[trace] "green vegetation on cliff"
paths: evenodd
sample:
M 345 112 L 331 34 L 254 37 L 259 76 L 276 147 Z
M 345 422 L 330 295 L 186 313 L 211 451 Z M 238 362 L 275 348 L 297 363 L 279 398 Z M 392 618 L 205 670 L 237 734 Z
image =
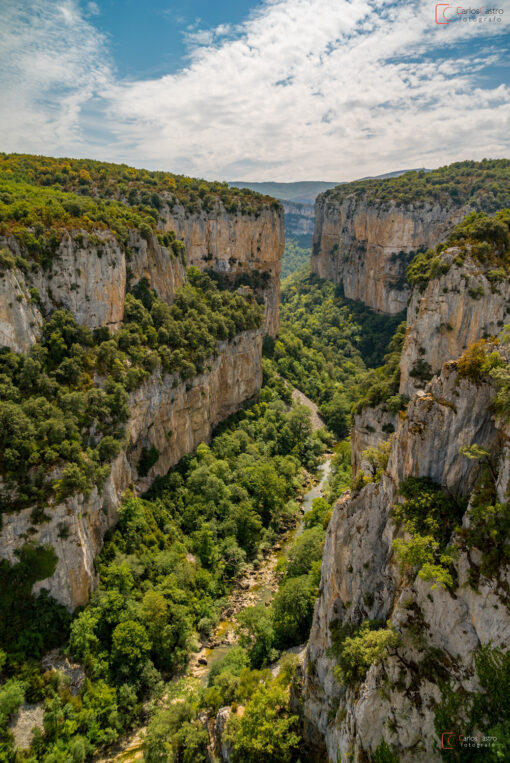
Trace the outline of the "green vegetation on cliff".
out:
M 188 213 L 197 213 L 210 210 L 220 201 L 228 212 L 238 212 L 242 214 L 258 214 L 263 207 L 272 206 L 280 210 L 280 203 L 274 199 L 246 189 L 231 188 L 227 183 L 212 182 L 166 172 L 138 169 L 122 164 L 116 164 L 84 159 L 56 158 L 22 154 L 0 154 L 0 180 L 22 181 L 36 186 L 44 186 L 54 191 L 62 191 L 105 199 L 117 200 L 126 204 L 152 208 L 158 216 L 165 205 L 172 209 L 175 204 L 183 205 Z
M 37 616 L 37 650 L 26 639 L 33 625 L 19 617 L 9 642 L 3 676 L 7 682 L 13 674 L 23 679 L 22 691 L 28 702 L 44 701 L 45 734 L 38 733 L 24 760 L 49 762 L 72 759 L 78 746 L 85 757 L 111 743 L 143 714 L 142 702 L 162 692 L 162 682 L 184 668 L 197 632 L 206 637 L 216 625 L 231 583 L 246 561 L 261 560 L 280 533 L 297 522 L 298 506 L 294 499 L 302 483 L 301 466 L 313 467 L 324 448 L 322 433 L 312 435 L 309 410 L 293 405 L 289 410 L 290 391 L 265 361 L 265 383 L 258 403 L 234 416 L 219 428 L 209 448 L 204 444 L 165 477 L 156 481 L 145 500 L 128 495 L 119 510 L 119 524 L 108 536 L 98 563 L 100 582 L 87 607 L 74 615 L 68 649 L 86 668 L 87 678 L 79 696 L 72 696 L 62 674 L 43 674 L 36 660 L 43 650 L 58 644 L 55 630 L 62 610 L 43 596 Z M 301 581 L 313 572 L 313 579 L 306 579 L 306 617 L 309 624 L 315 593 L 322 536 L 309 529 L 289 557 L 287 579 Z M 23 590 L 28 597 L 25 614 L 32 617 L 29 591 L 33 581 L 52 572 L 38 570 L 45 557 L 36 556 L 28 548 L 20 561 L 28 571 L 18 580 L 19 568 L 3 563 L 2 577 L 15 583 L 2 597 Z M 191 711 L 165 727 L 175 728 L 176 740 L 167 732 L 172 745 L 186 744 L 202 753 L 205 741 Z M 296 616 L 296 596 L 303 596 L 300 586 L 283 592 L 276 607 L 284 641 L 307 634 L 292 631 Z M 255 698 L 250 710 L 257 717 L 259 700 L 263 707 L 275 697 L 288 696 L 265 675 L 248 671 L 246 679 Z M 12 740 L 0 717 L 0 741 L 7 756 L 12 755 Z M 278 743 L 296 749 L 295 720 L 291 720 L 292 736 Z M 282 721 L 282 732 L 287 729 L 288 711 L 281 708 L 277 715 Z M 235 744 L 244 749 L 249 742 L 247 729 Z M 147 744 L 155 756 L 157 725 Z M 224 678 L 218 684 L 227 687 Z
M 398 177 L 382 179 L 370 179 L 342 184 L 324 194 L 324 199 L 342 203 L 348 196 L 371 203 L 387 203 L 394 202 L 398 205 L 438 203 L 444 206 L 460 206 L 469 205 L 476 210 L 494 212 L 506 206 L 510 206 L 510 159 L 497 159 L 496 160 L 468 161 L 453 163 L 428 172 L 423 170 L 406 172 Z
M 410 285 L 424 291 L 429 281 L 448 273 L 452 263 L 442 256 L 446 249 L 454 246 L 457 250 L 452 262 L 460 266 L 467 256 L 482 267 L 488 279 L 494 283 L 507 277 L 510 270 L 510 209 L 506 208 L 498 211 L 493 217 L 483 212 L 472 212 L 450 233 L 445 242 L 416 256 L 407 269 L 407 278 Z
M 216 356 L 218 341 L 229 340 L 242 331 L 259 328 L 262 318 L 262 307 L 251 298 L 219 290 L 211 279 L 194 268 L 188 270 L 189 283 L 177 291 L 172 307 L 158 299 L 142 279 L 126 297 L 124 320 L 121 328 L 112 335 L 105 327 L 92 332 L 78 324 L 69 312 L 60 309 L 44 322 L 41 338 L 26 355 L 14 353 L 6 348 L 0 349 L 0 469 L 5 481 L 2 491 L 2 510 L 16 510 L 28 505 L 38 506 L 37 519 L 42 522 L 49 497 L 57 501 L 75 492 L 88 493 L 94 485 L 101 485 L 109 472 L 109 464 L 118 454 L 126 438 L 124 426 L 129 416 L 129 393 L 141 385 L 152 373 L 175 374 L 177 380 L 185 380 L 208 370 L 208 362 Z

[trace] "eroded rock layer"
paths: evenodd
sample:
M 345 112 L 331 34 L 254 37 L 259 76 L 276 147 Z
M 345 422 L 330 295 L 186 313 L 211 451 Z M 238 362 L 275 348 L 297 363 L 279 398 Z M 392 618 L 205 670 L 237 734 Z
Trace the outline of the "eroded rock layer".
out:
M 322 194 L 316 199 L 314 236 L 311 260 L 311 271 L 321 277 L 342 285 L 346 297 L 363 302 L 376 310 L 391 314 L 398 313 L 406 308 L 410 290 L 405 277 L 406 268 L 413 255 L 419 250 L 433 246 L 442 240 L 469 210 L 454 204 L 444 206 L 437 203 L 400 204 L 390 201 L 367 201 L 349 195 L 341 201 L 332 200 L 327 194 Z

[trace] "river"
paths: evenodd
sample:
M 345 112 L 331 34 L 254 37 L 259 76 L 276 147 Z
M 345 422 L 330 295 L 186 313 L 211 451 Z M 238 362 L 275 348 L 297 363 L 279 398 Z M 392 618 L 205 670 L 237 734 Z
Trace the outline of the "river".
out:
M 200 679 L 202 683 L 206 684 L 211 667 L 226 655 L 235 643 L 233 616 L 247 607 L 259 604 L 269 605 L 278 587 L 278 577 L 276 573 L 276 566 L 279 558 L 287 552 L 294 539 L 304 531 L 304 517 L 312 508 L 314 499 L 321 497 L 331 469 L 331 455 L 327 455 L 325 459 L 318 467 L 318 479 L 305 494 L 301 502 L 302 515 L 296 527 L 289 531 L 283 540 L 274 549 L 257 570 L 252 570 L 242 578 L 229 600 L 229 616 L 220 622 L 211 641 L 211 646 L 205 647 L 193 656 L 190 668 L 191 675 Z
M 247 607 L 259 604 L 269 605 L 278 587 L 278 577 L 276 570 L 278 559 L 287 552 L 291 544 L 304 530 L 304 517 L 312 508 L 314 499 L 321 497 L 330 474 L 332 454 L 328 454 L 318 468 L 317 478 L 304 495 L 301 502 L 302 513 L 299 522 L 274 548 L 258 569 L 250 569 L 239 582 L 229 598 L 229 604 L 223 618 L 218 625 L 207 647 L 192 655 L 187 674 L 191 680 L 198 679 L 202 685 L 206 685 L 211 667 L 225 656 L 235 643 L 234 616 Z M 112 761 L 116 763 L 130 763 L 143 760 L 143 734 L 146 728 L 139 728 L 130 736 L 117 744 L 113 753 L 107 758 L 96 756 L 97 763 Z

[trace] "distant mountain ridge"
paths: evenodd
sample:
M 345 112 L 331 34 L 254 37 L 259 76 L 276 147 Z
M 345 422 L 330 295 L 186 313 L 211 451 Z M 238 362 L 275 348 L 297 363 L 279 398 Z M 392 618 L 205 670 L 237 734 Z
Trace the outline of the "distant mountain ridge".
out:
M 329 182 L 325 181 L 312 181 L 278 182 L 273 181 L 263 182 L 240 181 L 229 181 L 228 185 L 232 187 L 245 188 L 252 190 L 265 195 L 269 195 L 281 200 L 304 204 L 314 204 L 316 197 L 321 193 L 336 187 L 350 181 Z M 383 179 L 385 178 L 396 177 L 411 170 L 406 169 L 382 174 L 375 176 L 367 176 L 359 179 L 364 180 L 374 177 Z M 416 168 L 428 171 L 424 168 Z

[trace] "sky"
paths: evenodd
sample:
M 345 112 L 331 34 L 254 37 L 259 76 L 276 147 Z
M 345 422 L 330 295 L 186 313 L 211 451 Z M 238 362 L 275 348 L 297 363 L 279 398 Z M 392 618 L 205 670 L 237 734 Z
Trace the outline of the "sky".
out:
M 342 181 L 413 167 L 434 167 L 464 159 L 510 157 L 510 0 L 489 14 L 462 13 L 471 7 L 410 0 L 176 0 L 0 0 L 0 150 L 58 156 L 86 157 L 220 180 L 282 181 L 315 180 Z

